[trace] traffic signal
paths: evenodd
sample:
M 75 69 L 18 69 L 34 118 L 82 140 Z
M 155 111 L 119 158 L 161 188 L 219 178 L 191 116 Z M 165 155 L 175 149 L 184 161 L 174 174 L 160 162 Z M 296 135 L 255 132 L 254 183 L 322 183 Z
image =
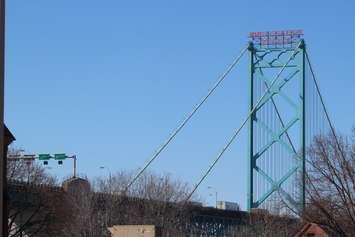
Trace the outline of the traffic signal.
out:
M 54 159 L 58 161 L 58 165 L 62 165 L 63 164 L 63 160 L 64 160 L 69 157 L 64 153 L 59 153 L 61 154 L 54 154 Z
M 43 161 L 44 166 L 45 165 L 48 165 L 49 160 L 52 159 L 57 160 L 58 164 L 59 165 L 63 165 L 63 161 L 68 158 L 72 158 L 76 156 L 68 157 L 70 156 L 68 156 L 64 153 L 57 153 L 52 156 L 49 154 L 39 154 L 38 157 L 39 160 Z
M 49 161 L 52 157 L 51 158 L 50 154 L 39 154 L 38 157 L 39 160 L 43 161 L 43 162 L 44 165 L 48 165 L 48 159 Z

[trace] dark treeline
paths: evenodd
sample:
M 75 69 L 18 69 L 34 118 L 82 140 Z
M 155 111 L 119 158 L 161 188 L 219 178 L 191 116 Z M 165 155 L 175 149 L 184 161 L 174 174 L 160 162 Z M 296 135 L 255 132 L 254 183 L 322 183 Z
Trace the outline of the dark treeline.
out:
M 132 177 L 132 172 L 118 172 L 107 177 L 99 177 L 89 181 L 85 178 L 71 178 L 60 184 L 57 178 L 49 175 L 41 165 L 17 160 L 8 163 L 9 192 L 9 236 L 20 237 L 24 232 L 28 236 L 72 236 L 93 237 L 110 236 L 107 228 L 112 225 L 129 224 L 152 224 L 160 227 L 164 236 L 188 236 L 192 228 L 197 228 L 191 222 L 202 207 L 193 204 L 201 200 L 195 195 L 189 203 L 184 202 L 190 191 L 189 185 L 168 175 L 160 175 L 147 172 L 141 176 L 126 194 L 122 192 Z M 307 159 L 306 192 L 306 209 L 298 216 L 276 216 L 265 213 L 244 216 L 242 220 L 246 228 L 238 228 L 230 232 L 229 236 L 292 236 L 303 221 L 316 223 L 328 232 L 336 236 L 355 236 L 355 207 L 354 203 L 355 189 L 355 128 L 350 136 L 339 136 L 338 141 L 331 135 L 315 138 L 312 144 L 308 149 Z M 8 152 L 15 156 L 19 151 L 12 149 Z M 285 204 L 280 200 L 280 206 Z

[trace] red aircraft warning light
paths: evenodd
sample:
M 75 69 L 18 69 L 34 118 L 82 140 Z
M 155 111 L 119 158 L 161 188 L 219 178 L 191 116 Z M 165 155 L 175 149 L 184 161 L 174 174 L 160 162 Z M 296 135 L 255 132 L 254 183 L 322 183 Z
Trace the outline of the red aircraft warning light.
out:
M 274 31 L 254 32 L 250 32 L 248 36 L 257 48 L 291 48 L 295 46 L 301 39 L 303 35 L 303 30 L 283 30 L 281 31 Z

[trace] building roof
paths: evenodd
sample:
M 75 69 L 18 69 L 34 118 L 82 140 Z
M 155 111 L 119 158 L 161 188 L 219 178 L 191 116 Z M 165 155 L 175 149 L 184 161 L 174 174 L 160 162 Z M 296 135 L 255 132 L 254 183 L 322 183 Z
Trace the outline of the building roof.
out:
M 315 223 L 305 223 L 302 227 L 294 236 L 295 237 L 304 237 L 308 236 L 321 237 L 329 237 L 329 236 L 320 226 Z
M 14 141 L 16 140 L 14 136 L 11 132 L 7 127 L 8 126 L 4 125 L 4 134 L 5 142 L 6 144 L 4 145 L 8 145 L 10 144 Z

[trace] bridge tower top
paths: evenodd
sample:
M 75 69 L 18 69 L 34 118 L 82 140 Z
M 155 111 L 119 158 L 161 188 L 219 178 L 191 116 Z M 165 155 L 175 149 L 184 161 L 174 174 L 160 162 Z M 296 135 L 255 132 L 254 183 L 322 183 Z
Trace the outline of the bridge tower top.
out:
M 293 49 L 298 46 L 299 42 L 301 41 L 304 34 L 303 35 L 303 30 L 283 30 L 279 31 L 275 31 L 255 32 L 250 32 L 248 36 L 250 40 L 250 41 L 254 46 L 255 48 L 259 50 L 266 49 Z

